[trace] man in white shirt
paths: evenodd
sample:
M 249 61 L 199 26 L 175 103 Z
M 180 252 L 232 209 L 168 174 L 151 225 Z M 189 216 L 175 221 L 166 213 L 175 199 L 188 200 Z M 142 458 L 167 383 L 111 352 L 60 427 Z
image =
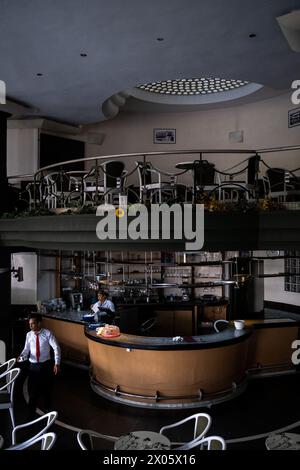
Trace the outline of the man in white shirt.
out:
M 51 410 L 51 392 L 53 379 L 53 375 L 57 375 L 60 370 L 61 353 L 59 345 L 53 333 L 49 330 L 42 328 L 42 316 L 34 313 L 29 316 L 29 326 L 31 331 L 27 333 L 24 348 L 18 360 L 25 360 L 29 359 L 29 368 L 28 385 L 29 401 L 28 405 L 30 418 L 33 418 L 39 397 L 44 397 L 45 407 L 46 411 Z M 50 355 L 50 347 L 53 349 L 55 362 L 54 367 Z
M 110 323 L 114 321 L 115 315 L 115 307 L 113 303 L 113 302 L 108 299 L 108 293 L 104 291 L 99 291 L 98 296 L 98 302 L 95 303 L 92 307 L 92 308 L 95 313 L 95 318 L 96 322 Z

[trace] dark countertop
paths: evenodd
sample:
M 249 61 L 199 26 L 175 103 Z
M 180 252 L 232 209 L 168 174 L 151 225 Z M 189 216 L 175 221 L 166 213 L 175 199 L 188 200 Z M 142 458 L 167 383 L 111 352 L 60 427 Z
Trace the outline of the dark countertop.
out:
M 197 301 L 193 302 L 178 302 L 148 303 L 125 303 L 123 304 L 119 303 L 116 309 L 116 314 L 118 315 L 128 310 L 133 309 L 140 307 L 142 308 L 149 307 L 153 308 L 153 310 L 160 309 L 183 309 L 192 309 L 194 306 L 207 304 L 216 306 L 221 305 L 227 305 L 226 301 L 222 300 L 223 301 L 217 300 L 219 301 L 209 301 L 201 302 Z M 80 311 L 67 309 L 63 311 L 54 311 L 41 314 L 44 315 L 42 316 L 75 323 L 87 324 L 88 322 L 82 319 L 83 316 L 92 314 L 92 311 L 89 309 Z
M 295 314 L 273 310 L 272 312 L 267 311 L 264 318 L 255 318 L 246 320 L 249 326 L 253 326 L 255 328 L 274 328 L 295 326 L 300 327 L 300 316 Z M 82 317 L 87 314 L 89 315 L 93 312 L 90 310 L 83 310 L 79 312 L 76 310 L 66 310 L 58 312 L 56 311 L 41 314 L 45 317 L 51 318 L 59 320 L 87 325 L 89 322 L 83 320 Z M 123 304 L 118 307 L 116 311 L 117 315 L 134 308 L 139 305 L 144 306 L 158 306 L 158 308 L 169 308 L 171 304 L 139 304 L 135 305 L 127 304 Z M 183 310 L 187 303 L 191 308 L 194 304 L 182 302 L 180 305 Z M 178 304 L 172 302 L 171 305 L 177 308 Z
M 166 308 L 171 309 L 184 309 L 186 308 L 191 309 L 195 306 L 211 305 L 212 306 L 228 305 L 228 301 L 223 299 L 211 300 L 200 300 L 198 299 L 194 301 L 175 301 L 151 303 L 152 302 L 146 303 L 138 303 L 140 302 L 132 303 L 118 303 L 118 306 L 123 308 L 126 307 L 150 307 L 162 309 Z
M 291 318 L 268 318 L 266 317 L 262 319 L 249 319 L 245 320 L 247 326 L 253 326 L 254 329 L 277 328 L 286 327 L 300 327 L 300 322 L 299 318 L 298 320 Z
M 246 340 L 252 334 L 252 328 L 247 327 L 242 330 L 236 330 L 234 327 L 230 326 L 220 333 L 212 333 L 204 335 L 185 337 L 184 336 L 182 341 L 173 341 L 173 337 L 152 337 L 138 336 L 126 334 L 122 334 L 118 337 L 114 338 L 105 338 L 101 336 L 97 336 L 96 331 L 92 331 L 85 327 L 85 334 L 88 339 L 106 345 L 131 349 L 158 350 L 183 350 L 206 349 L 217 348 L 227 346 Z
M 83 315 L 92 313 L 91 310 L 83 310 L 79 312 L 76 310 L 67 310 L 63 311 L 56 311 L 44 313 L 41 316 L 55 319 L 74 323 L 79 323 L 83 325 L 84 325 L 88 322 L 82 320 Z

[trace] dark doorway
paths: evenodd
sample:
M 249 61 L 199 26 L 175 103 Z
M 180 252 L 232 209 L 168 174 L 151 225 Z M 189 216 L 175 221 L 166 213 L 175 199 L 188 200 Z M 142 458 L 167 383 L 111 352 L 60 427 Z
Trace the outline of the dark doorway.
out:
M 60 137 L 47 134 L 41 133 L 40 138 L 40 168 L 53 164 L 58 163 L 69 160 L 76 159 L 84 158 L 85 148 L 85 143 L 77 140 Z M 64 166 L 65 171 L 84 171 L 84 162 L 77 162 L 79 163 L 74 163 Z

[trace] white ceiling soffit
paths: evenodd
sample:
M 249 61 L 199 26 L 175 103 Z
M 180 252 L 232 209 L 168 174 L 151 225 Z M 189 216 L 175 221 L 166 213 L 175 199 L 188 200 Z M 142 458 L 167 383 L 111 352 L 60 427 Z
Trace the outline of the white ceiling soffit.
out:
M 1 106 L 0 111 L 3 111 L 8 113 L 14 116 L 17 115 L 26 115 L 35 113 L 39 111 L 39 109 L 37 108 L 32 107 L 26 104 L 10 99 L 6 99 L 4 103 L 2 104 L 1 102 Z
M 53 120 L 46 119 L 42 118 L 31 117 L 27 118 L 19 118 L 21 119 L 12 118 L 8 119 L 7 123 L 8 129 L 34 129 L 32 128 L 40 129 L 46 131 L 58 133 L 71 134 L 77 134 L 81 132 L 81 127 L 57 122 Z
M 297 10 L 276 18 L 283 33 L 291 48 L 295 52 L 300 52 L 300 10 Z
M 8 119 L 7 124 L 8 129 L 39 129 L 43 132 L 49 134 L 69 138 L 71 135 L 73 139 L 85 142 L 89 144 L 98 145 L 102 145 L 105 138 L 105 133 L 101 132 L 87 130 L 81 126 L 75 126 L 57 122 L 52 120 L 41 118 L 33 118 L 28 118 L 16 119 L 12 118 Z
M 111 96 L 102 106 L 102 111 L 107 119 L 111 119 L 115 117 L 123 107 L 124 111 L 132 110 L 130 111 L 138 110 L 137 103 L 144 103 L 144 111 L 149 110 L 146 105 L 170 106 L 169 112 L 175 112 L 199 110 L 216 105 L 220 106 L 225 103 L 238 104 L 246 97 L 255 93 L 261 100 L 264 96 L 268 99 L 267 89 L 260 84 L 250 83 L 239 88 L 214 94 L 196 95 L 189 96 L 167 95 L 145 91 L 136 87 Z M 165 110 L 161 109 L 162 113 Z

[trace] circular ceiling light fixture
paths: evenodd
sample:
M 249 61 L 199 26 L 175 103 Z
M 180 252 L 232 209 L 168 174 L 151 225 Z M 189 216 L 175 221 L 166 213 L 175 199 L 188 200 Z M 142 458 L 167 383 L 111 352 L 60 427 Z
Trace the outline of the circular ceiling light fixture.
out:
M 136 88 L 148 92 L 163 95 L 175 95 L 179 96 L 184 95 L 194 95 L 216 93 L 218 93 L 238 89 L 249 84 L 249 82 L 241 80 L 214 78 L 198 78 L 194 79 L 181 79 L 162 81 L 153 82 L 140 85 Z
M 211 77 L 201 77 L 197 78 L 192 78 L 170 79 L 162 81 L 155 81 L 141 84 L 130 90 L 130 95 L 135 98 L 145 101 L 162 104 L 187 105 L 210 105 L 240 99 L 256 92 L 262 89 L 263 85 L 242 80 L 229 78 Z

